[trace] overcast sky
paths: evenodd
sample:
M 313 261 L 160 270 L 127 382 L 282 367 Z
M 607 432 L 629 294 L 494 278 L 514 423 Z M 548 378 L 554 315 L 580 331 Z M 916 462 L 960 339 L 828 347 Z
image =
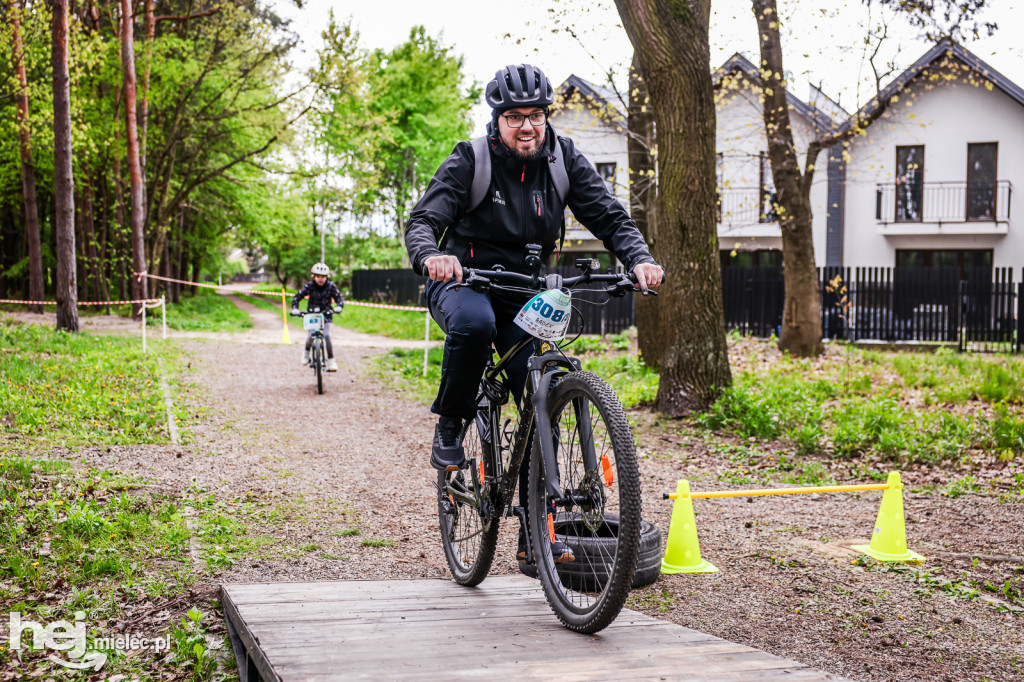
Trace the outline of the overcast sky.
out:
M 407 39 L 412 26 L 420 24 L 464 57 L 467 75 L 483 85 L 501 65 L 526 61 L 540 66 L 557 85 L 573 74 L 601 84 L 604 70 L 614 68 L 623 75 L 633 50 L 620 24 L 612 0 L 522 0 L 482 2 L 478 0 L 306 0 L 300 10 L 287 0 L 271 0 L 281 16 L 289 18 L 302 43 L 293 58 L 298 70 L 312 65 L 330 9 L 341 21 L 352 16 L 364 47 L 389 49 Z M 858 41 L 863 39 L 867 23 L 889 15 L 875 8 L 874 15 L 859 0 L 780 0 L 786 68 L 795 77 L 790 91 L 806 100 L 809 83 L 820 84 L 825 92 L 851 110 L 871 95 L 870 70 Z M 1018 43 L 1018 31 L 1024 20 L 1024 0 L 989 0 L 997 7 L 984 15 L 1001 26 L 993 37 L 966 43 L 967 48 L 1018 84 L 1024 87 L 1024 49 Z M 757 35 L 750 0 L 712 0 L 711 63 L 716 67 L 737 51 L 757 62 Z M 898 22 L 890 28 L 886 54 L 904 69 L 931 46 Z M 489 114 L 481 104 L 473 115 L 480 132 Z M 560 28 L 570 26 L 586 47 Z

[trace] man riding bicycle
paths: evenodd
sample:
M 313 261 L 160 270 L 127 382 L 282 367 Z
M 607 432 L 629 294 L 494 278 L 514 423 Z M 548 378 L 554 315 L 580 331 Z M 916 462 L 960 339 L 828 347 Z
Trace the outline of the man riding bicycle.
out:
M 429 278 L 425 296 L 430 313 L 446 334 L 441 381 L 431 412 L 439 415 L 432 446 L 431 465 L 440 470 L 464 466 L 465 456 L 460 438 L 465 420 L 474 418 L 477 389 L 493 344 L 502 354 L 526 333 L 512 321 L 527 299 L 496 292 L 480 292 L 467 288 L 449 290 L 446 282 L 462 282 L 463 266 L 486 269 L 500 266 L 509 271 L 524 272 L 523 258 L 526 244 L 541 244 L 543 260 L 554 252 L 562 233 L 565 207 L 635 275 L 641 290 L 660 285 L 664 272 L 655 262 L 633 220 L 609 190 L 607 184 L 568 138 L 557 137 L 547 118 L 554 96 L 552 85 L 540 69 L 527 64 L 502 67 L 484 89 L 486 101 L 493 109 L 486 140 L 491 172 L 486 194 L 477 207 L 470 207 L 470 192 L 474 179 L 474 148 L 470 142 L 460 142 L 438 170 L 411 214 L 404 235 L 413 270 Z M 526 379 L 528 354 L 522 352 L 509 369 L 509 386 L 517 402 L 521 401 Z M 564 202 L 557 194 L 550 164 L 563 162 L 570 186 Z M 526 507 L 528 458 L 521 467 L 520 502 Z M 520 532 L 520 547 L 524 547 L 524 533 Z
M 316 263 L 311 268 L 312 280 L 305 285 L 292 299 L 292 312 L 298 311 L 299 302 L 308 296 L 309 300 L 307 310 L 318 310 L 323 314 L 324 320 L 322 332 L 325 343 L 327 355 L 326 372 L 336 372 L 338 367 L 333 355 L 333 349 L 330 334 L 330 325 L 333 315 L 332 301 L 336 301 L 339 308 L 344 308 L 344 300 L 336 285 L 329 280 L 330 274 L 329 267 L 323 263 Z M 306 340 L 302 360 L 302 365 L 308 365 L 310 361 L 310 350 L 315 330 L 310 330 Z

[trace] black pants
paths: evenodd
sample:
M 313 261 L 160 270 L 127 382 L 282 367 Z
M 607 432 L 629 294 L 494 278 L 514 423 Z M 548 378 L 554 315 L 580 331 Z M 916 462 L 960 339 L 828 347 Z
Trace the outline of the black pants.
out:
M 440 384 L 437 396 L 431 407 L 431 412 L 447 417 L 469 419 L 475 417 L 477 392 L 493 343 L 499 354 L 503 354 L 528 333 L 515 324 L 513 319 L 530 297 L 516 299 L 492 292 L 483 293 L 467 288 L 447 290 L 448 284 L 431 281 L 427 284 L 426 297 L 431 315 L 446 334 Z M 521 403 L 526 380 L 529 349 L 523 349 L 507 369 L 508 384 L 517 404 Z M 520 472 L 520 504 L 526 505 L 527 478 L 532 441 L 527 448 Z

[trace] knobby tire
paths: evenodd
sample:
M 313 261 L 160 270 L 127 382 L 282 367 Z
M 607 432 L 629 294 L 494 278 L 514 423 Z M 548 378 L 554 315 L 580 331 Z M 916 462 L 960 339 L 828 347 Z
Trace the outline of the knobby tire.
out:
M 438 498 L 438 514 L 442 543 L 450 572 L 457 583 L 467 586 L 474 586 L 482 582 L 487 575 L 494 559 L 499 527 L 500 513 L 496 504 L 491 504 L 489 518 L 482 518 L 476 506 L 465 503 L 450 493 L 452 489 L 473 496 L 473 470 L 479 471 L 479 463 L 485 461 L 486 451 L 475 420 L 468 420 L 463 432 L 463 445 L 469 467 L 455 472 L 440 471 L 437 478 Z
M 529 518 L 538 574 L 551 609 L 568 629 L 593 634 L 610 624 L 620 612 L 631 588 L 636 567 L 641 527 L 641 500 L 638 468 L 632 435 L 623 409 L 611 386 L 591 372 L 572 372 L 557 381 L 548 395 L 548 410 L 556 441 L 556 461 L 563 497 L 573 499 L 557 506 L 550 519 L 539 432 L 535 435 L 529 469 Z M 572 548 L 577 537 L 602 538 L 599 556 L 576 550 L 576 561 L 555 565 L 551 550 L 551 527 L 557 539 Z M 581 420 L 576 418 L 581 412 L 590 424 L 591 438 L 581 439 Z M 596 467 L 584 466 L 588 458 Z

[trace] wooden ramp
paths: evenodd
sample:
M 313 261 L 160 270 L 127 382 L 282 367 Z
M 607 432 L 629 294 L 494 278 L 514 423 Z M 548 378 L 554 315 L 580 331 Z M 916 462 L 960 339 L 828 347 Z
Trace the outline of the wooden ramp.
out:
M 380 680 L 481 678 L 486 679 L 628 680 L 640 679 L 761 680 L 834 680 L 838 677 L 744 646 L 624 609 L 613 624 L 597 635 L 580 635 L 564 628 L 550 609 L 537 582 L 521 576 L 488 578 L 476 589 L 443 580 L 353 581 L 223 585 L 222 601 L 241 676 L 241 682 L 370 679 Z

